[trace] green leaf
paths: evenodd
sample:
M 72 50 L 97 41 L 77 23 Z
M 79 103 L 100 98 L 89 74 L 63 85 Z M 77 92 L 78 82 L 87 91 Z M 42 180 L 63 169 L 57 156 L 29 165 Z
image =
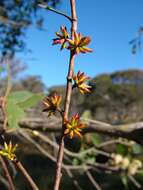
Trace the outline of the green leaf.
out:
M 22 109 L 27 109 L 34 106 L 41 100 L 43 100 L 41 99 L 45 96 L 42 94 L 33 94 L 33 95 L 25 100 L 25 101 L 18 103 L 19 107 L 24 108 Z
M 15 91 L 17 92 L 13 92 L 9 94 L 8 99 L 12 100 L 16 103 L 19 103 L 24 101 L 31 97 L 31 96 L 34 94 L 28 91 Z
M 116 153 L 119 154 L 123 155 L 124 156 L 128 153 L 128 149 L 125 145 L 119 144 L 117 144 L 116 149 Z
M 102 141 L 101 136 L 99 134 L 95 133 L 92 135 L 92 141 L 95 146 L 99 145 Z
M 133 152 L 134 154 L 138 154 L 142 153 L 142 148 L 139 144 L 135 143 L 132 147 Z
M 6 106 L 8 118 L 8 123 L 10 128 L 17 128 L 20 121 L 25 115 L 25 114 L 24 110 L 36 105 L 44 96 L 45 95 L 39 94 L 34 94 L 30 92 L 26 91 L 16 91 L 18 92 L 13 92 L 9 94 L 7 101 L 7 108 Z
M 7 112 L 8 120 L 8 124 L 9 128 L 17 128 L 18 126 L 18 124 L 20 121 L 25 115 L 24 110 L 19 107 L 19 106 L 15 104 L 15 101 L 8 99 L 7 104 L 6 110 Z

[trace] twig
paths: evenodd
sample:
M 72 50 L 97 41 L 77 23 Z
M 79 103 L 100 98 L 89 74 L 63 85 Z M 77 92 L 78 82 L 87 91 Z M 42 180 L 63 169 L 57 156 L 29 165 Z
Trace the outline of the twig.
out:
M 0 156 L 0 161 L 3 169 L 6 177 L 9 184 L 9 189 L 11 190 L 15 190 L 15 189 L 12 178 L 11 177 L 6 164 L 3 158 Z
M 38 186 L 36 185 L 32 178 L 28 173 L 19 160 L 17 160 L 17 158 L 13 160 L 13 162 L 18 169 L 20 170 L 23 175 L 27 180 L 28 181 L 30 186 L 31 186 L 33 190 L 39 190 Z M 24 132 L 19 131 L 19 133 L 23 135 L 24 137 Z M 35 142 L 34 143 L 35 145 Z
M 86 168 L 86 170 L 94 168 L 92 167 L 94 166 L 89 166 L 85 164 L 81 164 L 83 165 L 64 165 L 64 169 L 75 170 L 80 171 L 78 170 L 83 170 L 83 172 Z
M 89 162 L 85 163 L 88 167 L 89 166 L 95 167 L 101 169 L 103 170 L 101 171 L 106 170 L 106 171 L 119 172 L 120 171 L 119 167 L 115 167 L 109 166 L 106 164 L 96 163 L 98 162 L 94 163 L 90 163 Z
M 57 155 L 58 145 L 56 142 L 56 137 L 54 133 L 51 134 L 52 140 L 51 139 L 46 136 L 48 135 L 45 135 L 46 140 L 47 139 L 52 143 L 56 145 L 57 145 L 57 147 L 53 146 L 53 154 L 56 158 Z
M 19 170 L 20 170 L 23 175 L 27 180 L 29 183 L 29 184 L 33 190 L 39 190 L 39 189 L 31 177 L 23 166 L 20 161 L 16 160 L 14 160 L 14 163 Z
M 97 190 L 102 190 L 98 183 L 96 181 L 93 177 L 91 173 L 91 171 L 90 173 L 87 169 L 86 174 L 93 185 Z
M 106 152 L 102 150 L 99 150 L 94 147 L 92 147 L 90 148 L 85 150 L 77 153 L 69 151 L 68 149 L 64 148 L 64 153 L 71 157 L 75 157 L 79 158 L 82 157 L 88 153 L 90 153 L 94 152 L 94 153 L 103 155 L 107 157 L 111 157 L 111 154 Z M 31 130 L 33 134 L 36 134 L 34 135 L 40 138 L 40 139 L 48 143 L 49 144 L 53 147 L 57 149 L 59 148 L 59 145 L 51 140 L 45 135 L 35 130 L 33 131 Z
M 69 169 L 66 169 L 66 171 L 69 177 L 72 179 L 73 183 L 77 189 L 78 190 L 82 190 L 81 185 L 80 187 L 79 183 L 74 177 L 72 173 Z
M 142 185 L 133 177 L 134 176 L 128 175 L 128 177 L 131 181 L 138 189 L 142 189 Z
M 41 145 L 34 140 L 28 135 L 26 134 L 24 130 L 21 131 L 20 129 L 19 133 L 27 140 L 37 148 L 40 152 L 51 160 L 51 161 L 56 162 L 56 158 L 52 156 L 52 155 L 48 153 L 48 151 L 41 147 Z M 66 170 L 66 169 L 73 170 L 82 170 L 86 168 L 89 169 L 93 168 L 92 167 L 87 165 L 77 165 L 75 166 L 71 165 L 67 165 L 63 163 L 62 164 L 62 168 Z
M 7 178 L 6 180 L 2 175 L 0 175 L 0 179 L 1 183 L 3 183 L 4 186 L 8 189 L 9 189 L 9 183 L 7 182 Z
M 41 3 L 43 4 L 38 4 L 39 7 L 42 8 L 46 9 L 50 11 L 55 12 L 55 13 L 65 17 L 66 18 L 71 21 L 72 21 L 72 18 L 64 13 L 49 6 L 45 3 Z
M 46 156 L 51 160 L 54 162 L 56 162 L 56 160 L 52 155 L 48 153 L 49 152 L 40 146 L 42 145 L 39 144 L 28 135 L 26 133 L 24 130 L 19 130 L 20 135 L 22 136 L 28 141 L 36 147 L 42 154 Z
M 121 144 L 126 146 L 129 147 L 131 146 L 131 143 L 128 141 L 127 143 L 127 139 L 125 142 L 124 139 L 118 138 L 120 139 L 112 139 L 108 141 L 104 142 L 97 146 L 99 148 L 100 148 L 113 144 Z

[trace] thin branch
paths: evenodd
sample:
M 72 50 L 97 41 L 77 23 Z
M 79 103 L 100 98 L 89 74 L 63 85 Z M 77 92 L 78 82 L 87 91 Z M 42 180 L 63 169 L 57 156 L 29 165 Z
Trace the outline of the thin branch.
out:
M 85 166 L 89 166 L 101 169 L 103 172 L 103 170 L 108 171 L 117 172 L 121 171 L 119 167 L 113 167 L 106 164 L 96 163 L 98 162 L 94 163 L 90 163 L 89 162 L 85 163 L 87 165 Z
M 64 13 L 65 12 L 62 12 L 53 8 L 49 6 L 45 3 L 41 3 L 43 4 L 38 4 L 39 7 L 42 8 L 46 9 L 62 16 L 63 16 L 69 20 L 72 21 L 72 18 Z
M 37 186 L 31 177 L 23 166 L 20 161 L 16 160 L 14 160 L 14 163 L 16 166 L 21 172 L 26 179 L 29 183 L 29 184 L 33 190 L 39 190 L 38 186 Z
M 1 175 L 0 174 L 0 178 L 1 184 L 2 182 L 4 186 L 8 189 L 9 189 L 9 184 L 7 180 L 8 179 L 6 179 Z
M 142 189 L 142 185 L 133 177 L 134 176 L 128 175 L 128 177 L 131 181 L 138 189 Z
M 59 146 L 58 158 L 56 164 L 56 173 L 54 185 L 54 190 L 59 190 L 59 187 L 62 175 L 61 171 L 63 158 L 64 152 L 64 135 L 62 135 L 61 140 Z
M 62 168 L 66 169 L 79 171 L 83 171 L 86 170 L 94 168 L 92 167 L 94 166 L 89 166 L 85 164 L 81 164 L 83 165 L 64 165 L 64 167 Z
M 48 151 L 41 147 L 41 145 L 30 137 L 27 133 L 26 135 L 26 133 L 23 129 L 21 132 L 21 130 L 19 131 L 20 135 L 21 135 L 32 144 L 44 155 L 50 159 L 51 161 L 56 162 L 56 158 L 52 156 L 52 155 L 48 153 Z M 91 166 L 85 165 L 77 165 L 75 166 L 71 165 L 67 165 L 63 163 L 62 164 L 62 168 L 66 170 L 68 169 L 71 170 L 82 170 L 86 168 L 89 169 L 91 169 Z
M 48 151 L 41 147 L 41 145 L 30 137 L 24 130 L 19 130 L 19 134 L 22 136 L 28 141 L 32 144 L 44 155 L 54 162 L 56 162 L 56 160 L 52 155 L 48 153 Z
M 40 132 L 35 130 L 31 130 L 30 133 L 31 131 L 33 135 L 34 133 L 34 136 L 40 137 L 39 138 L 53 147 L 53 148 L 58 149 L 59 147 L 59 145 L 55 142 L 54 142 L 49 138 L 45 135 L 41 133 Z M 64 153 L 71 157 L 81 157 L 86 154 L 89 153 L 93 152 L 93 151 L 97 153 L 98 153 L 99 153 L 97 149 L 97 152 L 96 151 L 94 147 L 93 147 L 91 148 L 90 148 L 86 150 L 82 151 L 78 153 L 72 152 L 65 148 L 64 149 Z
M 86 174 L 91 182 L 95 188 L 97 190 L 102 190 L 98 183 L 96 181 L 93 177 L 91 173 L 91 171 L 90 173 L 87 169 Z
M 39 190 L 38 186 L 36 184 L 33 180 L 32 178 L 23 166 L 19 160 L 15 159 L 14 159 L 13 163 L 14 163 L 16 167 L 20 170 L 23 175 L 29 183 L 29 184 L 32 188 L 34 190 Z M 20 134 L 24 136 L 24 130 L 23 132 L 19 131 Z M 35 142 L 34 143 L 35 145 Z
M 131 146 L 131 143 L 130 142 L 126 140 L 126 141 L 122 138 L 118 138 L 120 139 L 113 139 L 106 141 L 102 143 L 97 146 L 98 148 L 102 148 L 113 144 L 121 144 L 126 146 L 129 147 Z
M 73 183 L 77 190 L 82 190 L 81 185 L 80 187 L 79 183 L 74 177 L 72 173 L 69 169 L 66 169 L 66 171 L 69 177 L 72 179 Z
M 0 156 L 0 161 L 3 169 L 9 185 L 9 190 L 15 190 L 14 184 L 9 172 L 6 164 L 4 159 Z

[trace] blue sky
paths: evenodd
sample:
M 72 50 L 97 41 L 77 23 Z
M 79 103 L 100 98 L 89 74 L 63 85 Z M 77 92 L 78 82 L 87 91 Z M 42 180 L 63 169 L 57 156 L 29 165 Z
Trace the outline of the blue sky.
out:
M 136 55 L 131 55 L 131 47 L 128 42 L 135 37 L 140 26 L 143 26 L 143 0 L 92 0 L 88 1 L 84 0 L 77 0 L 77 5 L 78 27 L 78 31 L 85 35 L 89 35 L 92 40 L 90 46 L 93 50 L 93 53 L 86 54 L 82 54 L 76 57 L 75 64 L 75 71 L 79 70 L 83 71 L 88 75 L 92 77 L 96 76 L 102 73 L 109 73 L 120 70 L 135 69 L 143 69 L 143 50 L 139 51 Z M 60 26 L 63 25 L 67 26 L 68 29 L 70 29 L 70 23 L 63 17 L 55 14 L 51 12 L 47 12 L 46 10 L 41 10 L 41 14 L 45 17 L 46 21 L 44 25 L 45 31 L 39 31 L 33 27 L 28 30 L 25 40 L 28 48 L 32 50 L 31 54 L 20 53 L 18 56 L 25 62 L 27 63 L 28 67 L 27 71 L 25 71 L 25 75 L 40 75 L 45 84 L 48 86 L 63 84 L 66 82 L 66 76 L 68 67 L 68 57 L 69 53 L 67 50 L 59 51 L 59 46 L 52 46 L 52 40 L 55 36 L 55 32 L 58 31 Z M 69 0 L 62 0 L 62 2 L 57 8 L 70 15 Z

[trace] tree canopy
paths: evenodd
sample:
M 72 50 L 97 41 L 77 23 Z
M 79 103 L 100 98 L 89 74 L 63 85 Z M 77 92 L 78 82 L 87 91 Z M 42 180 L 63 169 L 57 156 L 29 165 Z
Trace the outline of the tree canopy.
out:
M 23 37 L 25 35 L 25 31 L 28 27 L 34 23 L 35 23 L 37 27 L 41 27 L 44 19 L 39 13 L 38 8 L 38 3 L 46 3 L 50 6 L 54 7 L 58 4 L 60 0 L 10 0 L 1 0 L 0 3 L 0 49 L 3 55 L 8 54 L 6 53 L 14 54 L 15 51 L 19 51 L 24 49 L 25 45 Z

